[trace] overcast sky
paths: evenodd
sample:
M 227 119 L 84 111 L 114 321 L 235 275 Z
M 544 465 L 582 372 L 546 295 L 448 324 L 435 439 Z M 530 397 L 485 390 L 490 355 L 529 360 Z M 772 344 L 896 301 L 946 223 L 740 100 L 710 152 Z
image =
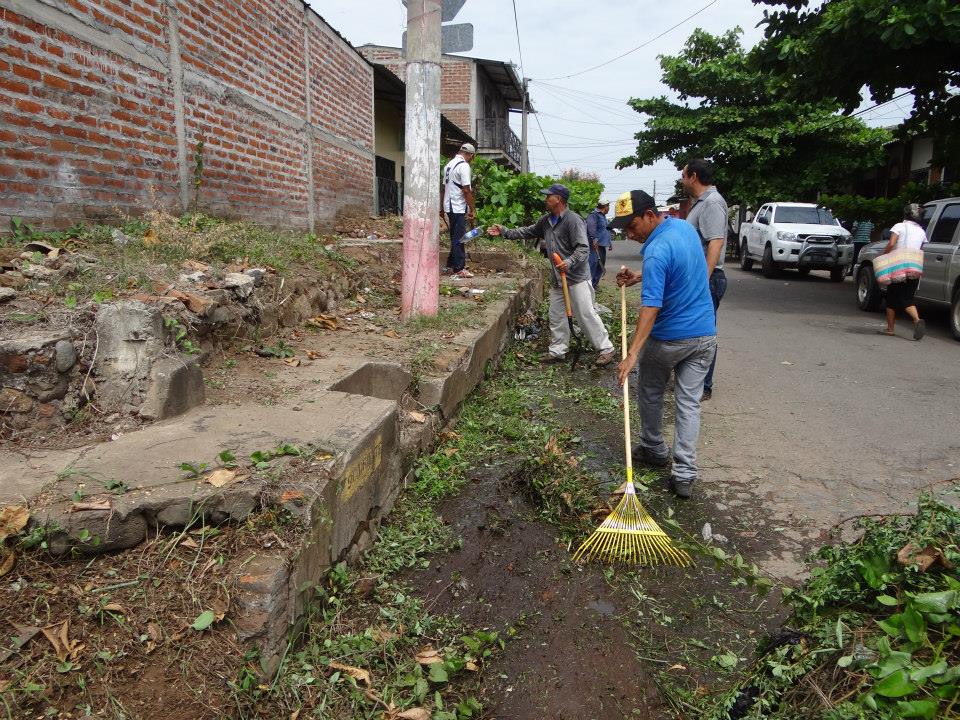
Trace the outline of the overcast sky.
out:
M 679 172 L 665 161 L 651 167 L 616 170 L 615 162 L 635 150 L 634 133 L 642 127 L 641 117 L 626 105 L 628 97 L 652 97 L 670 93 L 662 83 L 657 55 L 678 53 L 687 37 L 697 26 L 715 34 L 739 25 L 744 31 L 743 41 L 749 48 L 761 38 L 762 10 L 747 0 L 516 0 L 520 45 L 519 50 L 511 0 L 468 0 L 454 22 L 475 25 L 475 49 L 462 55 L 512 62 L 531 80 L 531 96 L 543 133 L 532 118 L 529 125 L 531 170 L 543 174 L 555 174 L 572 167 L 599 174 L 606 188 L 603 196 L 610 200 L 630 189 L 654 190 L 661 203 L 670 195 Z M 354 45 L 369 43 L 398 46 L 406 21 L 406 9 L 399 0 L 308 0 L 315 10 Z M 903 116 L 892 104 L 862 116 L 872 125 L 894 123 Z M 644 44 L 648 45 L 602 68 L 566 78 Z M 655 40 L 663 32 L 697 12 L 695 16 Z M 519 118 L 514 121 L 519 136 Z

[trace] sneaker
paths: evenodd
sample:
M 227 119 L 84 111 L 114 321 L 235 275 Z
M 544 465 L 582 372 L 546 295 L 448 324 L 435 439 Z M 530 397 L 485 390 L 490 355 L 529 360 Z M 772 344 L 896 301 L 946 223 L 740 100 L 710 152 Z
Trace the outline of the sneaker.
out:
M 914 325 L 914 329 L 913 336 L 914 340 L 920 340 L 924 337 L 925 333 L 925 329 L 926 325 L 924 320 L 920 319 Z
M 612 362 L 615 358 L 615 354 L 613 349 L 606 351 L 599 354 L 594 363 L 598 367 L 602 367 L 606 366 Z
M 637 446 L 632 453 L 632 458 L 636 463 L 658 468 L 667 468 L 670 464 L 670 456 L 658 456 L 651 453 L 643 446 Z
M 473 278 L 474 274 L 467 270 L 464 269 L 454 274 L 458 277 L 463 278 Z
M 561 363 L 565 361 L 565 355 L 558 355 L 548 352 L 540 355 L 540 363 L 546 364 Z
M 670 483 L 670 490 L 678 497 L 684 499 L 688 499 L 692 496 L 693 481 L 689 480 L 680 480 L 676 478 L 671 478 Z
M 712 396 L 712 389 L 704 389 L 700 401 L 703 402 L 711 400 Z

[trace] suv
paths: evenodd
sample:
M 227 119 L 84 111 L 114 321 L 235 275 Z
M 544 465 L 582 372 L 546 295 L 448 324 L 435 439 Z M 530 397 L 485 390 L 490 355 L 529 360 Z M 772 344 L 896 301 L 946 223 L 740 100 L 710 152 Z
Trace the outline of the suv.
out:
M 920 224 L 925 227 L 928 241 L 923 247 L 924 259 L 924 271 L 919 283 L 915 299 L 950 307 L 950 329 L 954 338 L 960 341 L 960 196 L 928 203 L 923 206 Z M 872 262 L 884 251 L 886 242 L 878 241 L 867 245 L 861 250 L 854 271 L 856 281 L 858 306 L 865 311 L 879 310 L 885 293 L 876 281 Z
M 784 267 L 795 268 L 802 276 L 814 269 L 830 270 L 831 281 L 842 282 L 853 259 L 853 249 L 850 233 L 842 227 L 827 209 L 814 204 L 774 202 L 763 205 L 751 223 L 744 223 L 740 229 L 740 265 L 743 270 L 750 270 L 756 260 L 760 260 L 763 277 L 775 278 Z

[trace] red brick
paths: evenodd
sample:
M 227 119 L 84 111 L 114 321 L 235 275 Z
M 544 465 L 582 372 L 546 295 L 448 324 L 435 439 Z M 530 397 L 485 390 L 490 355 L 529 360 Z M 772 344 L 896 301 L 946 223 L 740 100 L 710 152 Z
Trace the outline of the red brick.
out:
M 41 73 L 34 68 L 20 65 L 15 65 L 13 68 L 13 73 L 17 76 L 32 80 L 41 80 Z
M 16 101 L 16 107 L 23 112 L 28 113 L 38 113 L 43 110 L 43 106 L 36 102 L 24 99 L 20 99 Z

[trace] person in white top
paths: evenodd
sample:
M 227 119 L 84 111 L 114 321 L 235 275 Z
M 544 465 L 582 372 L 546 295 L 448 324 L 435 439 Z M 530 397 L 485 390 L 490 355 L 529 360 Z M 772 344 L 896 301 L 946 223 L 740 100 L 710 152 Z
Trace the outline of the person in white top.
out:
M 912 319 L 914 327 L 913 336 L 916 341 L 922 339 L 925 333 L 925 321 L 919 317 L 914 298 L 919 282 L 919 278 L 912 278 L 904 281 L 891 283 L 886 290 L 886 335 L 893 336 L 897 310 L 902 310 Z M 891 227 L 891 236 L 883 252 L 887 254 L 897 249 L 904 250 L 921 250 L 927 239 L 925 229 L 917 223 L 921 218 L 921 207 L 916 203 L 905 205 L 903 212 L 903 221 Z
M 475 219 L 475 202 L 471 184 L 472 178 L 470 164 L 476 153 L 476 148 L 471 143 L 464 143 L 456 156 L 448 162 L 443 171 L 443 183 L 441 189 L 441 203 L 440 216 L 442 220 L 446 213 L 450 234 L 450 250 L 445 271 L 460 277 L 469 278 L 474 276 L 466 268 L 466 254 L 462 239 L 467 230 L 467 223 L 472 225 Z

